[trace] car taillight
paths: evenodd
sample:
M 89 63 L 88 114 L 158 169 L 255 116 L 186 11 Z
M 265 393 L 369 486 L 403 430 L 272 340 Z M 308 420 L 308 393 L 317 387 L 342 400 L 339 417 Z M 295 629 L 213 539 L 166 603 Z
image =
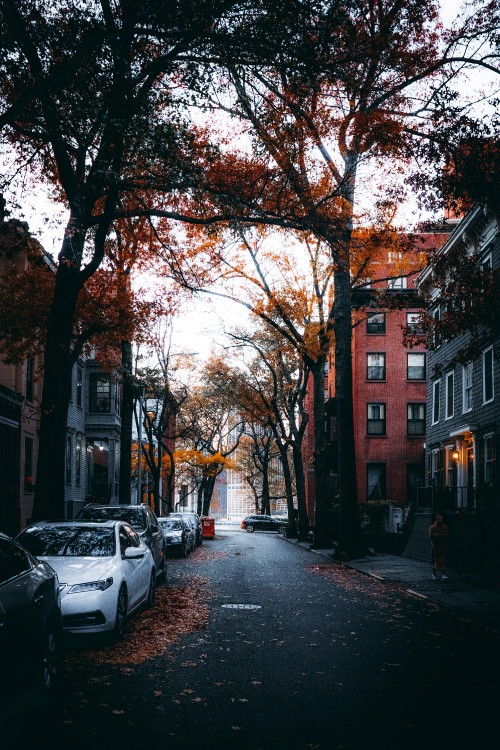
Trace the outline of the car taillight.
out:
M 244 529 L 245 527 L 245 523 L 243 520 L 241 523 L 241 528 Z

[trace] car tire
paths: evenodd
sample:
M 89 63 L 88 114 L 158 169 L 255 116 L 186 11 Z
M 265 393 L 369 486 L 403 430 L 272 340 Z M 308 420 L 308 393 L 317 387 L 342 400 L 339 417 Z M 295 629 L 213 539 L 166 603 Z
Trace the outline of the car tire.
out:
M 254 526 L 252 524 L 248 524 L 246 527 L 246 531 L 249 533 L 253 533 L 254 531 Z
M 117 640 L 122 640 L 126 632 L 127 614 L 127 592 L 126 588 L 123 584 L 120 588 L 118 596 L 116 614 L 114 630 Z
M 151 573 L 150 580 L 147 597 L 145 605 L 145 609 L 149 609 L 153 608 L 155 604 L 156 588 L 156 577 L 154 569 Z
M 167 569 L 166 550 L 165 550 L 162 558 L 162 562 L 161 566 L 158 571 L 157 579 L 162 582 L 166 582 L 167 578 Z
M 48 698 L 52 698 L 56 692 L 59 681 L 59 663 L 61 643 L 61 634 L 54 624 L 49 623 L 43 637 L 42 651 L 41 655 L 39 672 L 37 676 L 37 682 L 43 692 Z

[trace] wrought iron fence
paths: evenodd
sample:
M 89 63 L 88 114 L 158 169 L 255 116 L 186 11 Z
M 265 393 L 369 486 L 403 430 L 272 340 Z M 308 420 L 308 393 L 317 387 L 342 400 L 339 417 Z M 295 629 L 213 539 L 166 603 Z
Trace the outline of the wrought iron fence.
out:
M 418 485 L 416 495 L 416 511 L 420 512 L 453 511 L 463 508 L 470 512 L 476 510 L 476 487 L 460 486 L 453 487 L 447 486 L 443 487 L 435 486 L 424 486 Z

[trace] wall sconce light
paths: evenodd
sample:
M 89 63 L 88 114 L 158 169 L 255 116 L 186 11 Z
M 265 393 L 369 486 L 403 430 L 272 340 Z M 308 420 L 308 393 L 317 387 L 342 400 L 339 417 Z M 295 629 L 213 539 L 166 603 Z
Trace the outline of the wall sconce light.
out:
M 458 447 L 456 444 L 455 447 L 452 453 L 452 456 L 453 460 L 458 461 L 460 453 L 459 455 L 459 452 Z

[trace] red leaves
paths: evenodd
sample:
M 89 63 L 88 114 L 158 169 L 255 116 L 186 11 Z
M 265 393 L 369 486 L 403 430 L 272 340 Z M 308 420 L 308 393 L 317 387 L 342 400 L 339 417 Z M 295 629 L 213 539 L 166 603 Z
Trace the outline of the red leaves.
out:
M 89 658 L 100 664 L 139 664 L 166 651 L 183 635 L 203 628 L 208 620 L 209 610 L 206 601 L 210 593 L 207 582 L 204 578 L 192 576 L 189 585 L 164 587 L 157 588 L 156 603 L 153 609 L 143 612 L 129 620 L 127 634 L 123 641 L 101 649 L 67 653 L 64 658 L 65 666 L 77 666 Z

